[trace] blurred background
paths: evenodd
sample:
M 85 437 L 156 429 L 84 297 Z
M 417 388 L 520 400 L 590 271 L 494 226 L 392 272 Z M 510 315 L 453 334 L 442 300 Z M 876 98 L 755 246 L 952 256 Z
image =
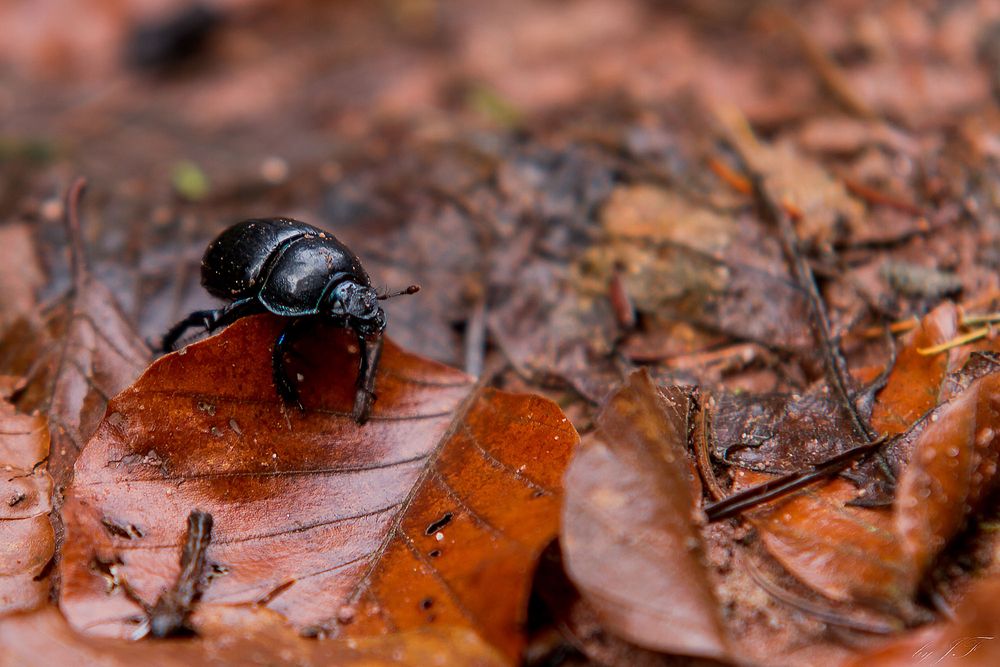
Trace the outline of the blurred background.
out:
M 225 225 L 247 217 L 289 215 L 330 228 L 361 254 L 377 284 L 396 288 L 419 281 L 425 292 L 389 304 L 392 336 L 421 353 L 468 369 L 469 329 L 481 331 L 490 305 L 516 286 L 515 271 L 533 257 L 564 257 L 591 242 L 598 212 L 616 183 L 639 176 L 702 193 L 721 190 L 704 157 L 712 144 L 703 109 L 733 104 L 763 138 L 788 139 L 893 185 L 893 158 L 868 154 L 866 146 L 902 146 L 961 137 L 997 154 L 996 96 L 1000 90 L 1000 1 L 923 2 L 844 0 L 797 2 L 606 0 L 340 0 L 1 0 L 0 5 L 0 211 L 4 222 L 28 222 L 38 237 L 52 295 L 67 285 L 61 194 L 75 175 L 89 178 L 85 232 L 96 272 L 111 288 L 144 336 L 152 340 L 183 313 L 211 302 L 198 285 L 198 263 L 206 242 Z M 536 232 L 525 242 L 517 231 L 530 223 Z

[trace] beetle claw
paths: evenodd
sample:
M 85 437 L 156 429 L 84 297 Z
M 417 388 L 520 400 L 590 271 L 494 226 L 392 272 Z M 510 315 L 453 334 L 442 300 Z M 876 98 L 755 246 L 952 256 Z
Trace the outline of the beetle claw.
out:
M 363 424 L 367 422 L 369 418 L 372 405 L 377 399 L 376 394 L 360 386 L 356 392 L 355 400 L 352 415 L 356 423 Z

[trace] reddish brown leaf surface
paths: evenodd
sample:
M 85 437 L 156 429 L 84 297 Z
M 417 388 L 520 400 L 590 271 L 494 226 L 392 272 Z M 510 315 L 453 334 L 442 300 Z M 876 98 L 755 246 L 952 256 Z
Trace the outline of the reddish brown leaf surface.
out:
M 845 479 L 837 478 L 807 487 L 796 493 L 765 504 L 743 515 L 758 529 L 766 550 L 790 573 L 807 586 L 835 601 L 877 600 L 890 606 L 902 604 L 909 598 L 907 571 L 900 564 L 901 553 L 889 509 L 872 509 L 847 505 L 859 497 L 859 487 Z M 717 457 L 747 468 L 734 468 L 732 493 L 776 478 L 773 473 L 803 470 L 842 451 L 852 443 L 852 429 L 838 403 L 823 394 L 800 396 L 778 395 L 723 395 L 705 402 L 706 417 L 712 434 L 711 446 Z
M 910 461 L 900 480 L 894 507 L 895 528 L 901 538 L 914 588 L 938 555 L 961 528 L 970 514 L 978 510 L 984 497 L 996 486 L 997 465 L 1000 458 L 1000 374 L 992 374 L 975 381 L 955 398 L 932 415 L 929 424 L 913 445 Z
M 888 508 L 868 508 L 849 505 L 860 496 L 858 487 L 844 479 L 834 479 L 764 506 L 746 515 L 759 530 L 766 549 L 795 577 L 816 591 L 836 601 L 864 601 L 899 609 L 906 608 L 927 565 L 914 569 L 905 553 L 895 516 Z M 949 355 L 922 356 L 916 350 L 953 338 L 957 327 L 957 313 L 953 304 L 944 304 L 928 315 L 903 347 L 884 388 L 879 392 L 873 409 L 872 426 L 889 435 L 905 431 L 937 405 L 949 365 Z M 816 442 L 814 434 L 786 428 L 783 433 L 766 431 L 762 436 L 768 447 L 782 438 L 792 438 L 804 453 Z M 772 479 L 770 475 L 741 470 L 735 474 L 735 490 Z M 932 502 L 921 501 L 921 511 L 934 513 L 946 499 L 936 494 Z M 935 442 L 946 449 L 950 446 L 939 441 L 939 431 L 916 436 L 919 442 Z M 748 423 L 742 427 L 743 441 L 761 427 Z M 823 454 L 812 454 L 821 459 L 838 451 L 833 445 Z M 849 428 L 841 428 L 840 440 L 846 442 L 850 436 Z M 746 444 L 730 433 L 730 441 Z M 943 542 L 932 553 L 939 553 Z
M 202 637 L 186 640 L 123 642 L 77 634 L 54 609 L 44 609 L 33 614 L 17 615 L 0 621 L 0 667 L 47 667 L 51 665 L 100 665 L 108 667 L 129 667 L 140 664 L 161 667 L 272 665 L 295 665 L 305 667 L 336 665 L 367 667 L 450 664 L 483 667 L 499 667 L 508 663 L 500 654 L 469 630 L 446 627 L 421 629 L 386 636 L 338 641 L 318 641 L 303 638 L 278 615 L 266 609 L 211 606 L 196 614 L 192 620 Z
M 802 470 L 852 446 L 852 425 L 839 403 L 826 393 L 776 394 L 727 393 L 705 397 L 704 403 L 709 407 L 711 435 L 710 447 L 716 458 L 754 471 L 785 472 Z
M 203 596 L 206 603 L 264 603 L 299 626 L 337 635 L 363 635 L 435 624 L 473 627 L 512 657 L 518 652 L 531 572 L 538 552 L 556 533 L 562 473 L 578 436 L 560 410 L 546 399 L 477 388 L 465 374 L 408 354 L 387 342 L 376 385 L 379 397 L 370 422 L 361 428 L 350 419 L 357 355 L 344 331 L 320 328 L 298 348 L 293 368 L 300 376 L 306 412 L 285 408 L 276 398 L 271 378 L 270 346 L 284 323 L 278 318 L 262 316 L 241 320 L 223 333 L 156 362 L 138 382 L 111 402 L 109 413 L 77 463 L 74 487 L 65 509 L 67 539 L 61 607 L 73 626 L 104 635 L 127 635 L 138 608 L 117 590 L 111 593 L 100 570 L 121 572 L 144 600 L 151 601 L 174 578 L 186 514 L 195 508 L 212 513 L 215 520 L 208 558 L 218 572 Z
M 1000 663 L 1000 618 L 997 613 L 997 600 L 1000 596 L 1000 582 L 995 577 L 975 583 L 956 609 L 956 617 L 948 622 L 938 623 L 899 637 L 880 648 L 860 656 L 848 664 L 854 667 L 910 667 L 914 665 L 946 665 L 958 667 L 993 667 Z
M 857 497 L 858 487 L 843 479 L 837 478 L 766 505 L 746 515 L 761 532 L 761 538 L 769 553 L 798 579 L 814 590 L 836 601 L 861 600 L 892 607 L 905 604 L 912 593 L 910 573 L 902 564 L 902 553 L 893 526 L 891 513 L 886 509 L 872 509 L 847 505 Z M 767 481 L 774 476 L 740 470 L 737 479 L 741 487 Z
M 47 417 L 52 440 L 48 469 L 56 485 L 55 505 L 60 506 L 63 487 L 69 482 L 76 456 L 103 416 L 107 401 L 136 378 L 150 360 L 150 351 L 120 310 L 111 292 L 91 274 L 87 266 L 77 212 L 83 184 L 79 180 L 71 189 L 66 203 L 72 247 L 73 284 L 69 293 L 54 306 L 40 313 L 36 310 L 23 313 L 0 340 L 4 372 L 25 376 L 26 386 L 16 402 L 23 411 L 41 410 Z
M 29 226 L 15 224 L 0 227 L 0 248 L 3 248 L 8 257 L 19 258 L 16 262 L 0 262 L 0 288 L 4 296 L 0 305 L 0 334 L 19 318 L 31 313 L 36 306 L 35 293 L 43 284 L 44 276 L 38 262 Z
M 923 355 L 916 350 L 935 346 L 952 339 L 957 335 L 958 314 L 954 304 L 948 302 L 941 305 L 924 317 L 919 326 L 900 351 L 884 387 L 878 394 L 872 411 L 871 425 L 877 432 L 891 435 L 903 432 L 938 404 L 940 397 L 941 385 L 949 369 L 949 354 Z
M 659 392 L 646 372 L 638 372 L 609 399 L 597 420 L 597 431 L 585 439 L 567 472 L 561 541 L 568 574 L 603 621 L 615 633 L 641 646 L 667 652 L 722 658 L 728 655 L 727 641 L 717 610 L 718 605 L 705 570 L 695 508 L 701 491 L 686 451 L 688 401 L 681 391 Z
M 843 479 L 835 479 L 768 504 L 747 514 L 747 518 L 758 527 L 767 550 L 790 572 L 807 585 L 834 600 L 855 600 L 905 610 L 931 565 L 995 485 L 998 457 L 996 434 L 1000 420 L 1000 375 L 993 374 L 980 378 L 928 416 L 890 454 L 908 460 L 899 480 L 893 508 L 870 509 L 847 504 L 857 497 L 857 487 Z M 738 489 L 765 481 L 772 476 L 740 470 L 736 478 Z
M 54 549 L 54 535 L 48 517 L 51 507 L 52 480 L 42 464 L 49 453 L 49 436 L 44 417 L 18 414 L 5 397 L 10 386 L 5 386 L 0 404 L 0 615 L 37 606 L 48 597 L 48 579 L 39 576 L 52 557 Z
M 735 108 L 719 108 L 716 114 L 724 127 L 727 135 L 754 172 L 761 174 L 765 179 L 768 190 L 774 193 L 775 199 L 796 218 L 798 234 L 803 240 L 818 244 L 831 242 L 846 231 L 858 232 L 862 225 L 864 206 L 847 192 L 843 184 L 833 178 L 822 165 L 801 153 L 792 142 L 766 144 L 758 141 Z

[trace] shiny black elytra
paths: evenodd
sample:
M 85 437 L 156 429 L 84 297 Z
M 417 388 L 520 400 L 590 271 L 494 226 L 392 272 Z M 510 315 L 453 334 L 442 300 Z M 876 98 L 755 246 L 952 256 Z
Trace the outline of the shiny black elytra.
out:
M 285 218 L 248 219 L 226 229 L 208 246 L 202 261 L 202 284 L 210 294 L 231 302 L 220 309 L 196 311 L 170 329 L 163 338 L 162 349 L 169 352 L 189 328 L 201 326 L 209 333 L 251 314 L 269 312 L 291 319 L 274 342 L 272 353 L 273 378 L 278 394 L 287 402 L 302 407 L 297 386 L 287 374 L 285 355 L 309 323 L 321 321 L 350 329 L 357 335 L 361 351 L 353 416 L 360 425 L 367 420 L 374 398 L 375 375 L 381 352 L 386 319 L 378 301 L 392 296 L 415 293 L 419 288 L 414 285 L 396 294 L 378 295 L 357 256 L 331 234 L 300 221 Z

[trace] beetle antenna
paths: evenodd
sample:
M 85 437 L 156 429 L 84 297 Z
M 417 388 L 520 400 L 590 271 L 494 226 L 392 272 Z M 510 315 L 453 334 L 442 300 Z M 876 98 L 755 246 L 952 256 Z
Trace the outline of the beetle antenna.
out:
M 377 296 L 377 300 L 384 300 L 403 295 L 411 295 L 416 293 L 421 290 L 419 285 L 411 285 L 400 291 L 383 294 Z

